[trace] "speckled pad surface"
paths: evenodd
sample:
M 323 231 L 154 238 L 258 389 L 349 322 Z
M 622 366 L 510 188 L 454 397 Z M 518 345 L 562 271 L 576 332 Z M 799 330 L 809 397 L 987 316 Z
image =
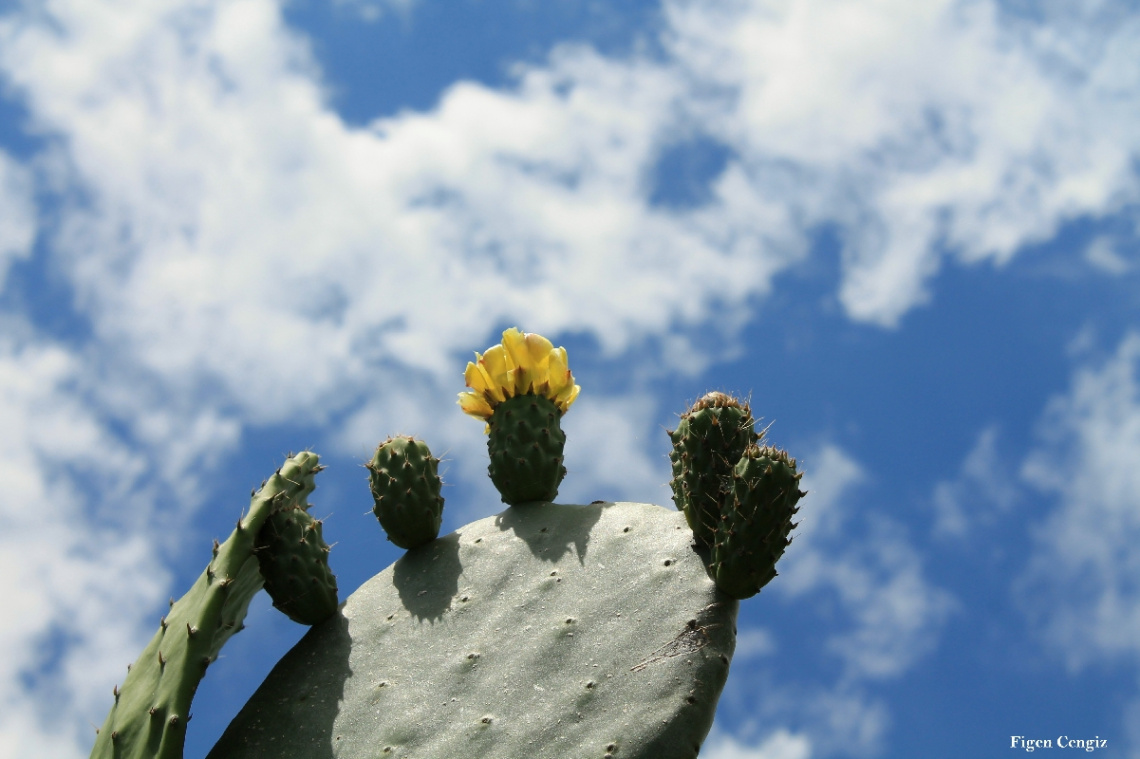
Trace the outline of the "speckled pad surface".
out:
M 695 756 L 709 730 L 734 648 L 737 602 L 720 594 L 710 579 L 681 512 L 648 504 L 601 503 L 590 505 L 527 504 L 475 522 L 409 553 L 356 590 L 336 617 L 314 628 L 283 658 L 209 754 L 209 759 L 252 758 L 453 759 L 457 757 L 516 758 L 680 759 Z

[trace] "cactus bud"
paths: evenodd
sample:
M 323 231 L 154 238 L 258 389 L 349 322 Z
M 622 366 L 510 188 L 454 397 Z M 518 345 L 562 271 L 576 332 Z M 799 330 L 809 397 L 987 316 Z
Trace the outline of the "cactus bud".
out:
M 426 443 L 407 436 L 390 438 L 379 445 L 370 463 L 366 465 L 370 473 L 371 490 L 375 504 L 373 511 L 391 542 L 402 548 L 409 549 L 423 545 L 437 538 L 441 526 L 444 501 L 440 493 L 442 484 L 437 472 L 439 459 L 433 457 Z
M 773 447 L 750 445 L 733 470 L 731 494 L 732 503 L 717 525 L 713 544 L 711 569 L 718 588 L 733 598 L 744 599 L 754 595 L 777 575 L 775 565 L 791 541 L 789 535 L 796 525 L 791 521 L 798 510 L 797 503 L 804 494 L 798 487 L 802 474 L 796 471 L 796 462 L 783 451 Z

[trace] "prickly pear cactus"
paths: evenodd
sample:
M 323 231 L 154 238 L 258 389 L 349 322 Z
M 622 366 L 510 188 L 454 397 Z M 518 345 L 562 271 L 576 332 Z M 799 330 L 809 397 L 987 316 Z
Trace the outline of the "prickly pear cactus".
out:
M 316 627 L 279 663 L 209 754 L 208 759 L 278 759 L 322 757 L 413 757 L 417 759 L 587 757 L 622 759 L 681 759 L 695 756 L 710 728 L 734 648 L 737 602 L 716 589 L 680 512 L 632 502 L 571 505 L 543 503 L 511 508 L 409 552 L 350 596 L 341 614 Z
M 754 595 L 777 575 L 775 565 L 791 541 L 790 533 L 796 525 L 792 520 L 798 510 L 797 503 L 804 494 L 798 487 L 802 474 L 796 471 L 796 462 L 783 451 L 774 447 L 753 445 L 748 448 L 734 469 L 731 494 L 732 506 L 726 509 L 716 529 L 710 568 L 719 588 L 734 598 L 745 599 Z
M 677 508 L 683 511 L 691 529 L 702 544 L 711 545 L 726 499 L 725 484 L 731 481 L 733 469 L 748 446 L 759 440 L 762 434 L 755 431 L 755 423 L 748 404 L 721 392 L 710 392 L 697 401 L 681 418 L 676 429 L 669 432 L 673 447 L 670 456 L 673 473 L 671 484 Z
M 98 733 L 91 759 L 181 759 L 191 700 L 209 664 L 214 661 L 225 642 L 240 629 L 250 602 L 263 585 L 254 543 L 272 513 L 292 505 L 304 504 L 307 496 L 315 487 L 314 477 L 321 469 L 317 455 L 305 451 L 290 458 L 252 497 L 249 510 L 225 542 L 214 546 L 212 559 L 193 587 L 177 602 L 172 601 L 169 613 L 160 621 L 160 627 L 140 657 L 130 668 L 122 686 L 114 689 L 114 705 Z
M 441 525 L 444 500 L 441 496 L 441 482 L 438 472 L 439 459 L 433 457 L 426 443 L 407 436 L 397 436 L 388 439 L 379 445 L 371 461 L 366 465 L 370 475 L 370 486 L 375 505 L 373 511 L 391 542 L 404 549 L 415 548 L 437 538 Z
M 487 423 L 491 476 L 509 509 L 437 540 L 442 508 L 436 464 L 425 444 L 410 438 L 389 438 L 368 465 L 377 516 L 391 539 L 409 552 L 356 591 L 336 614 L 336 593 L 319 524 L 306 511 L 318 459 L 308 452 L 292 459 L 256 494 L 250 511 L 189 594 L 176 604 L 120 691 L 92 757 L 180 758 L 190 699 L 208 663 L 239 624 L 263 577 L 277 605 L 299 621 L 319 622 L 276 667 L 209 754 L 209 759 L 438 758 L 599 757 L 603 759 L 687 759 L 696 756 L 710 728 L 735 645 L 737 600 L 757 593 L 772 577 L 789 538 L 800 496 L 795 460 L 773 447 L 760 447 L 749 407 L 722 393 L 709 393 L 684 415 L 672 437 L 676 511 L 639 503 L 552 504 L 563 475 L 561 418 L 580 392 L 561 349 L 540 336 L 509 329 L 502 340 L 467 366 L 460 408 Z

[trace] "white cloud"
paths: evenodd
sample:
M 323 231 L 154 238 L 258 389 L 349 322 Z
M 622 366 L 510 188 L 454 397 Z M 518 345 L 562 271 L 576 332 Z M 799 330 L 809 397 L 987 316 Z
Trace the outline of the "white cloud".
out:
M 395 14 L 407 20 L 419 0 L 333 0 L 335 5 L 342 6 L 355 12 L 364 20 L 370 22 L 375 22 L 390 14 Z
M 776 592 L 798 598 L 835 597 L 850 620 L 852 626 L 832 625 L 838 630 L 827 642 L 827 648 L 845 661 L 845 677 L 854 681 L 899 676 L 935 645 L 941 625 L 954 604 L 948 594 L 925 579 L 919 555 L 900 526 L 883 517 L 847 506 L 855 498 L 850 491 L 865 477 L 860 466 L 841 450 L 829 444 L 810 460 L 802 485 L 809 493 L 801 503 L 801 526 L 780 565 L 781 576 L 772 584 Z
M 940 482 L 935 486 L 932 499 L 936 517 L 933 534 L 942 537 L 963 538 L 973 536 L 978 528 L 991 527 L 999 514 L 1008 513 L 1020 496 L 1017 484 L 1010 472 L 1010 466 L 1002 459 L 997 446 L 998 428 L 990 425 L 980 432 L 974 446 L 966 456 L 955 479 Z
M 701 755 L 711 759 L 811 759 L 811 742 L 806 736 L 781 729 L 769 735 L 758 746 L 747 746 L 727 735 L 714 735 L 702 749 Z
M 667 3 L 673 54 L 689 74 L 722 87 L 706 107 L 717 134 L 735 149 L 761 195 L 789 192 L 808 223 L 838 222 L 846 241 L 841 300 L 852 317 L 890 325 L 927 298 L 926 281 L 939 269 L 944 248 L 965 261 L 1009 261 L 1022 246 L 1050 238 L 1062 222 L 1084 215 L 1112 214 L 1138 194 L 1133 164 L 1140 144 L 1132 126 L 1140 110 L 1140 68 L 1130 51 L 1140 44 L 1140 18 L 1120 13 L 1111 25 L 1053 4 L 1042 9 L 1040 23 L 1004 17 L 994 3 L 945 0 L 917 4 L 899 0 L 846 4 L 822 0 L 701 3 L 677 0 Z
M 1134 267 L 1129 259 L 1120 253 L 1111 237 L 1102 235 L 1094 238 L 1085 248 L 1084 255 L 1086 260 L 1095 267 L 1109 274 L 1118 276 L 1128 272 Z
M 15 260 L 29 257 L 36 232 L 36 210 L 32 195 L 33 186 L 29 170 L 21 166 L 4 151 L 0 149 L 0 292 L 3 291 L 9 268 Z
M 765 628 L 738 626 L 736 646 L 733 658 L 736 662 L 769 656 L 775 652 L 777 648 L 775 637 L 769 629 Z
M 1140 418 L 1140 334 L 1131 333 L 1122 340 L 1115 355 L 1099 365 L 1088 365 L 1077 372 L 1070 392 L 1051 401 L 1041 421 L 1041 446 L 1026 460 L 1022 474 L 1029 483 L 1057 498 L 1057 506 L 1034 529 L 1035 549 L 1028 567 L 1018 586 L 1019 597 L 1044 636 L 1075 669 L 1095 661 L 1140 660 L 1140 557 L 1135 549 L 1140 539 Z
M 107 432 L 107 422 L 87 404 L 83 362 L 62 348 L 33 341 L 26 327 L 7 318 L 0 325 L 0 431 L 0 478 L 6 483 L 0 509 L 5 528 L 0 534 L 0 569 L 8 581 L 0 642 L 7 654 L 0 665 L 0 756 L 71 757 L 94 739 L 86 724 L 59 716 L 77 714 L 99 722 L 108 705 L 104 683 L 120 681 L 156 619 L 144 619 L 162 599 L 168 575 L 162 557 L 174 554 L 174 540 L 147 540 L 157 522 L 142 471 L 149 464 Z
M 605 398 L 581 397 L 563 419 L 563 427 L 567 434 L 566 463 L 568 473 L 560 492 L 560 500 L 579 503 L 588 503 L 595 500 L 650 502 L 673 509 L 672 495 L 668 485 L 669 470 L 666 459 L 654 460 L 647 436 L 655 433 L 663 438 L 665 433 L 653 424 L 656 409 L 651 397 L 643 395 Z

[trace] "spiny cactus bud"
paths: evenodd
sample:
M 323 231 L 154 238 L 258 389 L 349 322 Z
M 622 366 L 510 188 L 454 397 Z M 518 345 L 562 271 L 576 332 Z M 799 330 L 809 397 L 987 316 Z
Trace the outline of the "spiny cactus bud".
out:
M 683 511 L 689 525 L 699 542 L 710 546 L 732 483 L 733 469 L 748 446 L 757 443 L 763 434 L 755 432 L 755 420 L 748 405 L 729 395 L 711 391 L 697 401 L 681 418 L 676 429 L 669 432 L 673 445 L 670 455 L 673 475 L 671 483 L 677 508 Z
M 733 598 L 744 599 L 754 595 L 777 575 L 775 565 L 791 541 L 789 534 L 796 524 L 791 521 L 798 510 L 797 503 L 804 494 L 798 487 L 802 474 L 796 471 L 796 462 L 783 451 L 774 447 L 750 445 L 733 470 L 730 508 L 726 509 L 715 531 L 711 569 L 718 588 Z
M 566 437 L 560 425 L 561 413 L 553 401 L 543 396 L 530 394 L 511 398 L 498 405 L 489 422 L 488 448 L 490 460 L 488 471 L 504 502 L 510 505 L 538 501 L 553 501 L 566 471 L 563 462 L 563 451 Z
M 319 624 L 334 614 L 338 605 L 336 577 L 328 566 L 329 547 L 323 538 L 321 522 L 313 518 L 305 509 L 306 503 L 293 499 L 282 499 L 281 505 L 275 508 L 258 534 L 255 550 L 266 590 L 273 600 L 273 605 L 295 622 L 308 625 Z
M 375 504 L 373 511 L 391 542 L 402 548 L 411 549 L 428 543 L 438 536 L 442 521 L 443 499 L 440 493 L 442 484 L 437 472 L 439 459 L 433 457 L 426 443 L 407 436 L 391 437 L 379 445 L 370 463 L 366 465 L 370 473 L 371 490 Z

